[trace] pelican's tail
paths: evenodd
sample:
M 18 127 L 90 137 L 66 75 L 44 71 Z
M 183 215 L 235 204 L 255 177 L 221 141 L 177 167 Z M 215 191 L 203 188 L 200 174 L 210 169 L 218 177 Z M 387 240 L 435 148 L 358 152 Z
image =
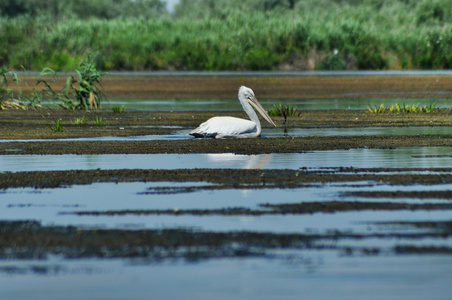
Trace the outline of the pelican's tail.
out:
M 191 135 L 195 137 L 196 138 L 215 138 L 217 134 L 218 133 L 210 133 L 205 131 L 200 127 L 198 127 L 190 132 L 189 135 Z

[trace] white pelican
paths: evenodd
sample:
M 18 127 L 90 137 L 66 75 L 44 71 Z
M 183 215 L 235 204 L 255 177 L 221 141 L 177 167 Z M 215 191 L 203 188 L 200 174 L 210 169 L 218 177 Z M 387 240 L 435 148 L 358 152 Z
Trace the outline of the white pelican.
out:
M 274 126 L 277 127 L 257 100 L 252 89 L 244 86 L 241 86 L 238 93 L 239 100 L 244 110 L 250 118 L 250 120 L 232 117 L 215 117 L 211 118 L 189 133 L 191 135 L 198 138 L 252 138 L 260 136 L 261 130 L 261 125 L 259 119 L 252 106 L 262 115 L 264 119 Z

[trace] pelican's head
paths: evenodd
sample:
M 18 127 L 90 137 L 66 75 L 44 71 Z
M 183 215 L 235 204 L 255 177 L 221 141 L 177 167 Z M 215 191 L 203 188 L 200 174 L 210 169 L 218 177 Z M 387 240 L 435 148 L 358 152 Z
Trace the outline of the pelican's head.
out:
M 276 125 L 269 116 L 265 110 L 261 105 L 256 98 L 254 93 L 253 90 L 247 87 L 243 86 L 240 86 L 238 96 L 239 100 L 244 101 L 250 104 L 261 114 L 264 119 L 274 126 L 277 127 Z

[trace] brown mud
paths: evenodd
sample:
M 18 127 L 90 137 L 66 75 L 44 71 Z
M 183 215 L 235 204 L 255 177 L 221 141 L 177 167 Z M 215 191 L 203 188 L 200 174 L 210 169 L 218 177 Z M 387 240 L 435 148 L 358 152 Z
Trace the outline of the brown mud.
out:
M 327 201 L 329 202 L 309 202 L 286 204 L 261 204 L 260 206 L 267 209 L 267 210 L 238 207 L 219 209 L 178 209 L 156 210 L 126 210 L 92 211 L 80 211 L 72 213 L 61 213 L 64 214 L 73 214 L 81 216 L 112 216 L 135 215 L 171 215 L 180 216 L 184 215 L 205 216 L 258 216 L 273 215 L 298 214 L 330 213 L 352 211 L 377 210 L 381 211 L 402 210 L 435 210 L 452 209 L 452 204 L 416 204 L 402 203 L 380 202 L 382 203 L 367 202 Z
M 336 168 L 336 172 L 323 172 L 300 170 L 251 170 L 229 169 L 187 169 L 165 170 L 143 169 L 97 170 L 42 171 L 20 172 L 8 172 L 0 173 L 0 189 L 24 187 L 43 188 L 57 188 L 75 185 L 83 185 L 101 182 L 162 182 L 166 181 L 179 182 L 203 182 L 219 184 L 206 187 L 192 187 L 193 190 L 231 188 L 291 188 L 308 186 L 313 183 L 370 181 L 391 184 L 431 184 L 452 183 L 452 170 L 447 168 L 441 169 L 442 174 L 406 174 L 411 169 L 392 169 L 393 174 L 380 174 L 366 173 L 363 168 L 357 174 L 344 174 L 340 168 Z M 430 192 L 430 195 L 442 198 L 444 192 L 438 191 L 438 193 Z M 355 196 L 361 197 L 367 195 L 372 198 L 374 191 L 364 194 L 360 193 Z M 389 197 L 396 197 L 398 192 L 384 194 Z M 166 193 L 168 189 L 161 192 Z M 400 194 L 405 195 L 405 191 Z
M 411 233 L 380 233 L 358 234 L 337 231 L 326 234 L 279 234 L 242 231 L 238 232 L 206 232 L 187 229 L 137 230 L 101 229 L 82 229 L 74 227 L 44 226 L 35 221 L 0 221 L 0 259 L 44 259 L 51 255 L 57 255 L 66 258 L 139 258 L 158 261 L 165 259 L 183 258 L 190 260 L 225 257 L 262 256 L 273 257 L 271 250 L 276 249 L 332 249 L 340 251 L 348 255 L 357 254 L 374 255 L 383 250 L 379 248 L 354 247 L 340 246 L 339 241 L 371 239 L 382 239 L 395 238 L 400 239 L 447 238 L 451 236 L 452 232 L 439 229 L 434 229 L 427 232 Z M 451 247 L 423 247 L 408 245 L 398 245 L 390 250 L 400 254 L 415 253 L 434 253 L 451 254 Z M 0 270 L 8 273 L 14 270 Z
M 346 150 L 354 148 L 366 148 L 393 149 L 397 147 L 436 146 L 452 146 L 452 135 L 416 135 L 412 136 L 345 136 L 323 137 L 310 137 L 254 139 L 200 140 L 191 139 L 183 140 L 132 141 L 62 141 L 16 142 L 0 143 L 0 154 L 4 155 L 13 154 L 140 154 L 173 153 L 224 153 L 247 154 L 280 153 L 299 153 L 316 150 Z
M 241 85 L 249 86 L 255 91 L 258 99 L 279 99 L 284 98 L 301 99 L 386 98 L 452 98 L 452 75 L 433 74 L 429 75 L 389 75 L 382 73 L 378 75 L 345 75 L 340 76 L 332 75 L 295 76 L 287 75 L 200 75 L 196 76 L 188 75 L 151 74 L 147 75 L 125 73 L 108 75 L 103 78 L 102 84 L 107 98 L 152 99 L 175 98 L 189 98 L 193 99 L 202 98 L 236 98 L 236 92 Z M 22 89 L 24 94 L 29 93 L 33 87 L 38 75 L 19 75 L 22 81 Z M 58 90 L 65 84 L 67 76 L 61 75 L 53 85 L 54 90 Z M 48 76 L 47 81 L 52 82 L 53 78 Z
M 82 137 L 116 136 L 164 135 L 173 132 L 167 126 L 173 126 L 188 129 L 196 128 L 200 123 L 214 116 L 231 116 L 247 118 L 243 112 L 239 111 L 128 111 L 121 113 L 114 113 L 106 110 L 96 111 L 66 111 L 56 110 L 26 111 L 9 111 L 0 111 L 0 139 L 56 139 Z M 452 126 L 452 109 L 439 109 L 431 113 L 372 113 L 362 110 L 303 110 L 299 116 L 289 117 L 285 125 L 282 117 L 272 117 L 278 127 L 271 130 L 283 132 L 283 128 L 299 128 L 326 127 L 339 128 L 362 127 L 407 127 L 430 126 Z M 63 127 L 63 132 L 53 132 L 50 128 L 58 118 Z M 103 119 L 103 125 L 95 125 L 94 121 L 96 117 Z M 85 117 L 87 121 L 79 125 L 75 124 L 76 119 L 81 119 Z M 263 122 L 262 126 L 267 129 L 271 126 Z
M 64 139 L 59 141 L 13 142 L 0 143 L 0 154 L 97 154 L 120 153 L 128 154 L 139 153 L 236 153 L 245 154 L 301 152 L 315 150 L 329 150 L 359 148 L 391 148 L 407 146 L 452 146 L 452 134 L 396 136 L 355 136 L 259 138 L 255 139 L 199 140 L 192 139 L 180 140 L 134 141 L 64 141 L 65 138 L 113 136 L 168 135 L 174 131 L 167 126 L 173 126 L 179 129 L 193 129 L 202 121 L 216 115 L 227 115 L 244 117 L 243 112 L 166 112 L 136 111 L 117 114 L 105 111 L 87 112 L 76 112 L 46 110 L 42 111 L 0 111 L 0 139 Z M 274 119 L 281 128 L 271 129 L 281 131 L 282 135 L 283 128 L 332 127 L 336 128 L 355 127 L 394 127 L 417 126 L 451 126 L 452 111 L 443 109 L 432 113 L 413 113 L 395 114 L 389 113 L 373 114 L 365 111 L 343 110 L 313 110 L 303 111 L 300 116 L 289 118 L 287 124 L 282 125 L 283 119 L 280 117 Z M 53 132 L 51 128 L 55 119 L 60 119 L 64 132 Z M 103 125 L 94 125 L 95 116 L 103 119 Z M 85 117 L 87 120 L 84 124 L 76 125 L 75 120 Z
M 422 199 L 448 199 L 452 200 L 452 191 L 448 190 L 442 190 L 440 191 L 371 191 L 349 192 L 344 194 L 348 196 L 352 196 L 372 198 L 399 198 Z

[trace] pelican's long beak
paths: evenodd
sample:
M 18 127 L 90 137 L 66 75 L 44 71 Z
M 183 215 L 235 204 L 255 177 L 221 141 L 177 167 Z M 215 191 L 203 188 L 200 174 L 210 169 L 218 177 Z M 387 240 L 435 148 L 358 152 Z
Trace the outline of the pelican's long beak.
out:
M 265 110 L 258 101 L 255 97 L 252 96 L 247 99 L 250 104 L 261 114 L 263 118 L 275 127 L 277 127 L 276 125 L 269 116 Z

